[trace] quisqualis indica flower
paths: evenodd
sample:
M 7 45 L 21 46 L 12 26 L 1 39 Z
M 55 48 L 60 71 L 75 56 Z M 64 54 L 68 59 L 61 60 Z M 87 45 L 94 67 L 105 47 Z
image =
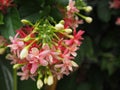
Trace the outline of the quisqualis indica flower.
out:
M 62 78 L 65 75 L 69 75 L 74 69 L 72 68 L 77 68 L 78 66 L 76 62 L 75 64 L 75 58 L 77 55 L 76 51 L 78 50 L 80 45 L 81 45 L 83 39 L 82 36 L 84 32 L 83 30 L 79 30 L 77 33 L 76 29 L 81 22 L 76 14 L 77 13 L 79 12 L 78 8 L 75 5 L 75 1 L 70 0 L 70 1 L 67 7 L 66 14 L 65 18 L 58 23 L 54 25 L 49 22 L 49 19 L 44 19 L 39 21 L 41 22 L 37 22 L 34 24 L 27 20 L 22 20 L 22 22 L 24 25 L 18 31 L 17 29 L 17 33 L 14 37 L 10 37 L 11 44 L 8 45 L 9 48 L 10 46 L 10 52 L 11 52 L 8 57 L 8 58 L 12 60 L 12 64 L 14 64 L 14 68 L 18 68 L 22 70 L 21 71 L 17 73 L 20 77 L 21 75 L 21 80 L 27 80 L 28 78 L 36 79 L 33 77 L 37 76 L 38 78 L 37 83 L 37 87 L 38 89 L 42 88 L 43 84 L 52 85 L 54 82 L 54 77 L 57 77 L 58 80 Z

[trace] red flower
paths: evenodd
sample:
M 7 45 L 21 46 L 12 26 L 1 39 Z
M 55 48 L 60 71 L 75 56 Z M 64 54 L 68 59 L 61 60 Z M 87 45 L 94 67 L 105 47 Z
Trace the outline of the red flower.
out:
M 120 17 L 118 17 L 115 23 L 116 25 L 120 25 Z
M 120 7 L 120 0 L 113 0 L 113 2 L 110 2 L 110 8 L 119 9 Z
M 0 11 L 3 11 L 1 12 L 5 14 L 7 12 L 7 8 L 15 5 L 12 4 L 13 1 L 11 0 L 0 0 Z

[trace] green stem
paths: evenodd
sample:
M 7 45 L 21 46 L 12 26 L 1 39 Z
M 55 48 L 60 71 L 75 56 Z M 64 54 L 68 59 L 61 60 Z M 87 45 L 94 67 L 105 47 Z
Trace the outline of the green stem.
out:
M 79 13 L 74 13 L 76 14 L 82 18 L 85 19 L 87 17 Z
M 17 90 L 17 73 L 16 69 L 14 69 L 13 74 L 13 90 Z

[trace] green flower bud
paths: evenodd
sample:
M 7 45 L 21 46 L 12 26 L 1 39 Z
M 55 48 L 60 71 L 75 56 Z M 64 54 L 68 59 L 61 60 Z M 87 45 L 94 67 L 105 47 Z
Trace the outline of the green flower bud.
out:
M 13 67 L 13 69 L 17 69 L 21 67 L 23 65 L 21 64 L 15 64 Z
M 29 21 L 25 19 L 22 19 L 21 22 L 26 25 L 32 25 L 30 26 L 34 25 Z

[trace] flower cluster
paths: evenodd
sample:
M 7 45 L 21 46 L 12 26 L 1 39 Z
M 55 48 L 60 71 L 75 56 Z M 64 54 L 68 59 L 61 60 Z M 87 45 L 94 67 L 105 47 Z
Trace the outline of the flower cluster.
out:
M 7 8 L 13 6 L 12 2 L 14 1 L 11 0 L 0 0 L 0 11 L 3 11 L 1 12 L 5 14 L 7 12 Z
M 29 78 L 33 78 L 31 79 L 35 80 L 35 76 L 38 76 L 37 83 L 37 87 L 40 89 L 43 85 L 43 83 L 48 85 L 52 85 L 54 81 L 54 77 L 56 77 L 58 80 L 62 78 L 64 74 L 65 75 L 69 75 L 71 71 L 72 72 L 74 67 L 78 67 L 77 63 L 74 60 L 77 54 L 76 52 L 81 44 L 81 40 L 83 40 L 82 36 L 84 32 L 85 31 L 79 30 L 77 33 L 76 29 L 77 25 L 82 23 L 82 21 L 78 19 L 77 15 L 75 14 L 79 12 L 79 11 L 75 6 L 75 2 L 71 0 L 70 0 L 69 4 L 67 7 L 66 14 L 65 18 L 58 23 L 54 22 L 56 21 L 51 21 L 48 19 L 42 19 L 34 24 L 33 24 L 29 21 L 24 19 L 22 20 L 21 20 L 24 25 L 18 30 L 17 29 L 17 33 L 14 37 L 10 37 L 11 44 L 9 45 L 11 53 L 6 57 L 13 61 L 10 63 L 14 64 L 13 68 L 20 69 L 21 69 L 21 72 L 16 73 L 20 76 L 21 76 L 21 80 L 26 80 Z M 50 23 L 53 22 L 52 24 Z
M 92 18 L 90 17 L 85 16 L 79 13 L 80 10 L 75 6 L 75 1 L 69 0 L 69 3 L 67 7 L 67 12 L 65 18 L 64 17 L 65 23 L 65 27 L 69 27 L 75 29 L 73 28 L 77 28 L 79 24 L 83 24 L 83 20 L 81 20 L 84 19 L 87 23 L 91 23 L 92 22 Z M 91 6 L 85 6 L 81 8 L 83 10 L 87 12 L 89 12 L 93 9 L 92 8 Z M 80 21 L 78 16 L 79 16 L 82 18 Z

